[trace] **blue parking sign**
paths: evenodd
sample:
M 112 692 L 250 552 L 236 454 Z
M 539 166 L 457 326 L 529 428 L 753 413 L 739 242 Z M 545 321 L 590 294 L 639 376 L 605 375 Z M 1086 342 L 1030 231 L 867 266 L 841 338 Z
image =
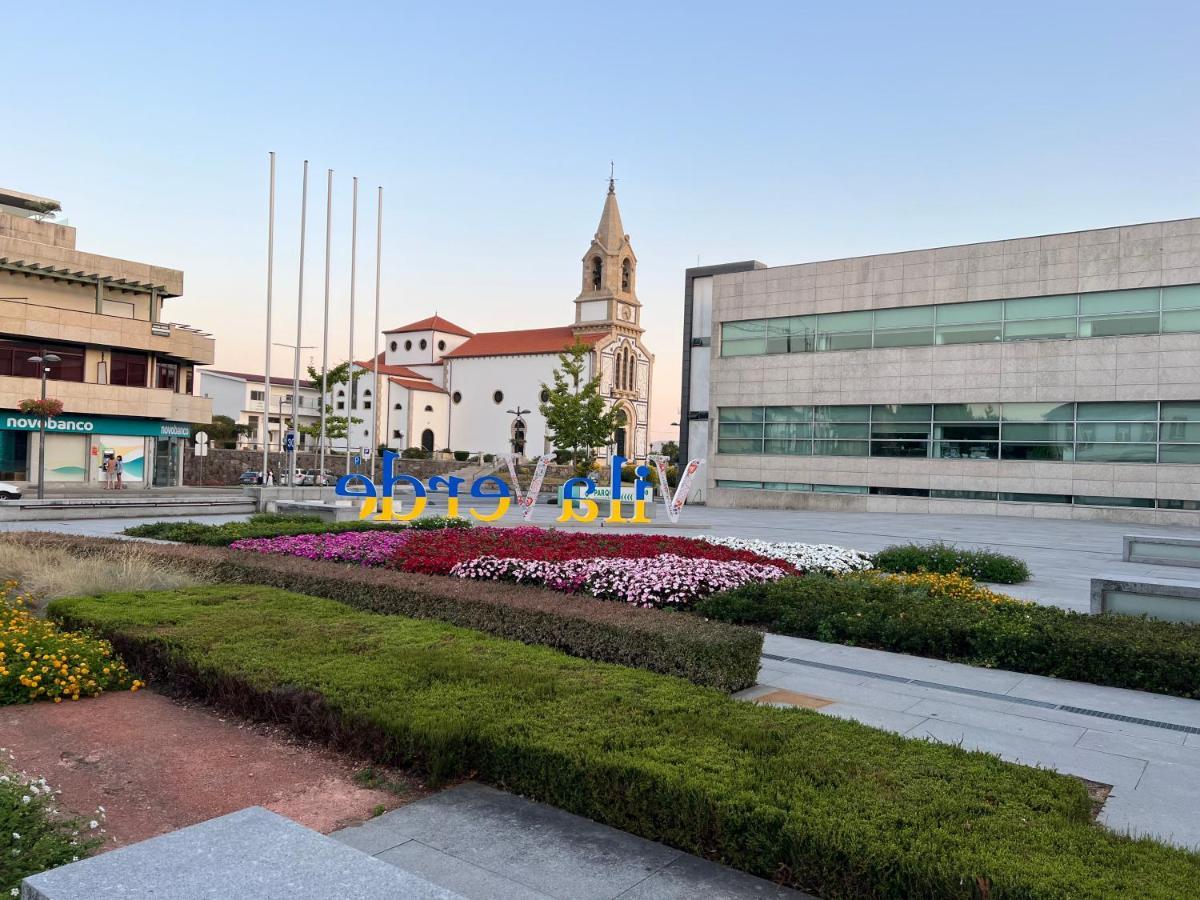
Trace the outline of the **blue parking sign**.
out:
M 295 449 L 295 438 L 296 436 L 294 431 L 288 431 L 285 437 L 285 450 L 290 453 Z

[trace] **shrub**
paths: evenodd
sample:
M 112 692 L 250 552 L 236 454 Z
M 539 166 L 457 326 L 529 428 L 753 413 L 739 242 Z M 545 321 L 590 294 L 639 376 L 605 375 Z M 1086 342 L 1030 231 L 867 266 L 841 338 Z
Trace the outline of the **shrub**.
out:
M 99 695 L 102 691 L 128 688 L 136 692 L 144 683 L 133 678 L 123 662 L 114 656 L 111 645 L 87 635 L 62 631 L 55 623 L 35 617 L 25 606 L 31 597 L 19 592 L 17 581 L 8 580 L 0 590 L 0 705 L 46 700 L 57 702 Z
M 178 522 L 166 521 L 135 526 L 125 529 L 123 533 L 129 536 L 216 546 L 227 546 L 235 541 L 251 538 L 268 538 L 289 535 L 312 534 L 333 534 L 364 531 L 433 530 L 448 528 L 470 528 L 472 523 L 465 519 L 438 517 L 421 518 L 410 523 L 377 522 L 368 520 L 334 523 L 328 523 L 315 516 L 278 516 L 264 515 L 252 517 L 248 522 L 234 522 L 217 525 L 202 524 L 190 521 Z
M 802 572 L 822 572 L 838 574 L 872 568 L 872 558 L 863 552 L 831 545 L 816 545 L 788 542 L 771 542 L 763 540 L 703 535 L 700 539 L 720 546 L 749 551 L 767 559 L 784 561 Z
M 482 458 L 483 463 L 493 463 L 495 460 L 495 455 L 491 453 L 485 453 Z
M 408 459 L 429 459 L 432 455 L 431 451 L 424 450 L 424 448 L 412 446 L 404 449 L 401 453 L 401 458 Z
M 977 581 L 1006 584 L 1015 584 L 1029 580 L 1028 566 L 1021 559 L 990 550 L 966 550 L 943 543 L 936 542 L 924 545 L 910 544 L 889 546 L 874 555 L 875 567 L 881 571 L 897 573 L 931 572 L 945 574 L 958 571 Z
M 771 632 L 1073 680 L 1200 699 L 1200 626 L 1115 615 L 1096 616 L 1023 602 L 979 588 L 965 589 L 961 576 L 916 575 L 899 577 L 859 574 L 833 578 L 815 575 L 745 586 L 701 600 L 695 608 L 699 614 L 715 620 L 761 627 Z
M 385 764 L 418 765 L 433 784 L 468 775 L 616 827 L 831 897 L 1012 898 L 1176 898 L 1191 895 L 1200 876 L 1200 855 L 1104 831 L 1091 821 L 1088 793 L 1078 780 L 943 744 L 915 741 L 807 710 L 759 707 L 671 678 L 585 661 L 439 624 L 363 614 L 329 601 L 257 587 L 230 586 L 55 601 L 53 611 L 71 625 L 99 627 L 140 666 L 178 689 L 251 716 L 268 718 Z
M 56 808 L 56 791 L 48 785 L 44 778 L 33 778 L 19 774 L 6 766 L 0 774 L 0 849 L 6 842 L 8 846 L 0 855 L 0 892 L 6 897 L 19 895 L 21 881 L 26 877 L 66 864 L 88 855 L 101 841 L 90 837 L 82 838 L 78 835 L 89 830 L 82 822 L 62 816 Z
M 454 460 L 461 462 L 466 462 L 470 457 L 470 452 L 463 450 L 457 450 L 453 452 Z
M 210 581 L 269 585 L 328 598 L 366 611 L 442 621 L 533 644 L 541 644 L 584 658 L 616 663 L 674 675 L 731 693 L 756 683 L 763 637 L 756 631 L 667 611 L 639 609 L 623 604 L 575 600 L 556 593 L 528 586 L 465 581 L 303 559 L 246 553 L 223 548 L 146 545 L 145 552 L 163 566 L 201 574 Z M 109 551 L 115 540 L 42 534 L 5 536 L 0 542 L 24 542 L 40 548 L 52 547 L 85 557 Z

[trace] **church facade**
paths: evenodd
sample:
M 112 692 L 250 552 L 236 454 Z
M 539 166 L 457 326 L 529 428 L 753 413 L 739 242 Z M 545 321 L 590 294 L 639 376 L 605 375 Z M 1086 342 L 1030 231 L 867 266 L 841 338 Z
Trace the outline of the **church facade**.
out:
M 384 331 L 384 348 L 376 360 L 355 363 L 363 373 L 379 368 L 381 397 L 371 397 L 374 378 L 359 378 L 354 396 L 346 396 L 347 386 L 338 387 L 343 396 L 330 398 L 337 413 L 363 419 L 351 428 L 351 444 L 374 447 L 466 450 L 483 453 L 516 453 L 530 457 L 555 449 L 539 407 L 546 397 L 543 386 L 552 384 L 560 353 L 578 341 L 589 347 L 587 377 L 600 376 L 600 391 L 609 406 L 619 410 L 621 423 L 610 446 L 596 449 L 603 459 L 613 454 L 644 460 L 649 448 L 650 397 L 654 358 L 642 343 L 641 306 L 636 293 L 637 259 L 621 220 L 614 184 L 610 179 L 599 226 L 582 260 L 580 290 L 574 301 L 574 320 L 569 324 L 503 332 L 476 332 L 436 315 Z

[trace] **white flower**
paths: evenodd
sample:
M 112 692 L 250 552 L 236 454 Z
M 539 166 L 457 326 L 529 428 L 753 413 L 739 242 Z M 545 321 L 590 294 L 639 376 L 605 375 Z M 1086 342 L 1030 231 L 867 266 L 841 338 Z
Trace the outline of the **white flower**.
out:
M 99 822 L 93 819 L 89 823 L 89 829 L 94 830 L 99 827 Z
M 28 805 L 31 801 L 31 797 L 28 795 L 23 795 L 21 799 L 22 803 Z
M 12 888 L 10 891 L 10 896 L 16 897 L 19 896 L 19 889 L 17 888 Z
M 12 836 L 13 840 L 20 840 L 21 837 L 19 833 L 13 831 Z

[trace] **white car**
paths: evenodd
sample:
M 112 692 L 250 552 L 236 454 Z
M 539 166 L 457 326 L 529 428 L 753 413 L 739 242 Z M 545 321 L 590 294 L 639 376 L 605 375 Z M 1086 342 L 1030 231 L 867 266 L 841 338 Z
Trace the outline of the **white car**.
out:
M 20 499 L 22 495 L 22 489 L 17 485 L 13 483 L 0 481 L 0 501 Z

